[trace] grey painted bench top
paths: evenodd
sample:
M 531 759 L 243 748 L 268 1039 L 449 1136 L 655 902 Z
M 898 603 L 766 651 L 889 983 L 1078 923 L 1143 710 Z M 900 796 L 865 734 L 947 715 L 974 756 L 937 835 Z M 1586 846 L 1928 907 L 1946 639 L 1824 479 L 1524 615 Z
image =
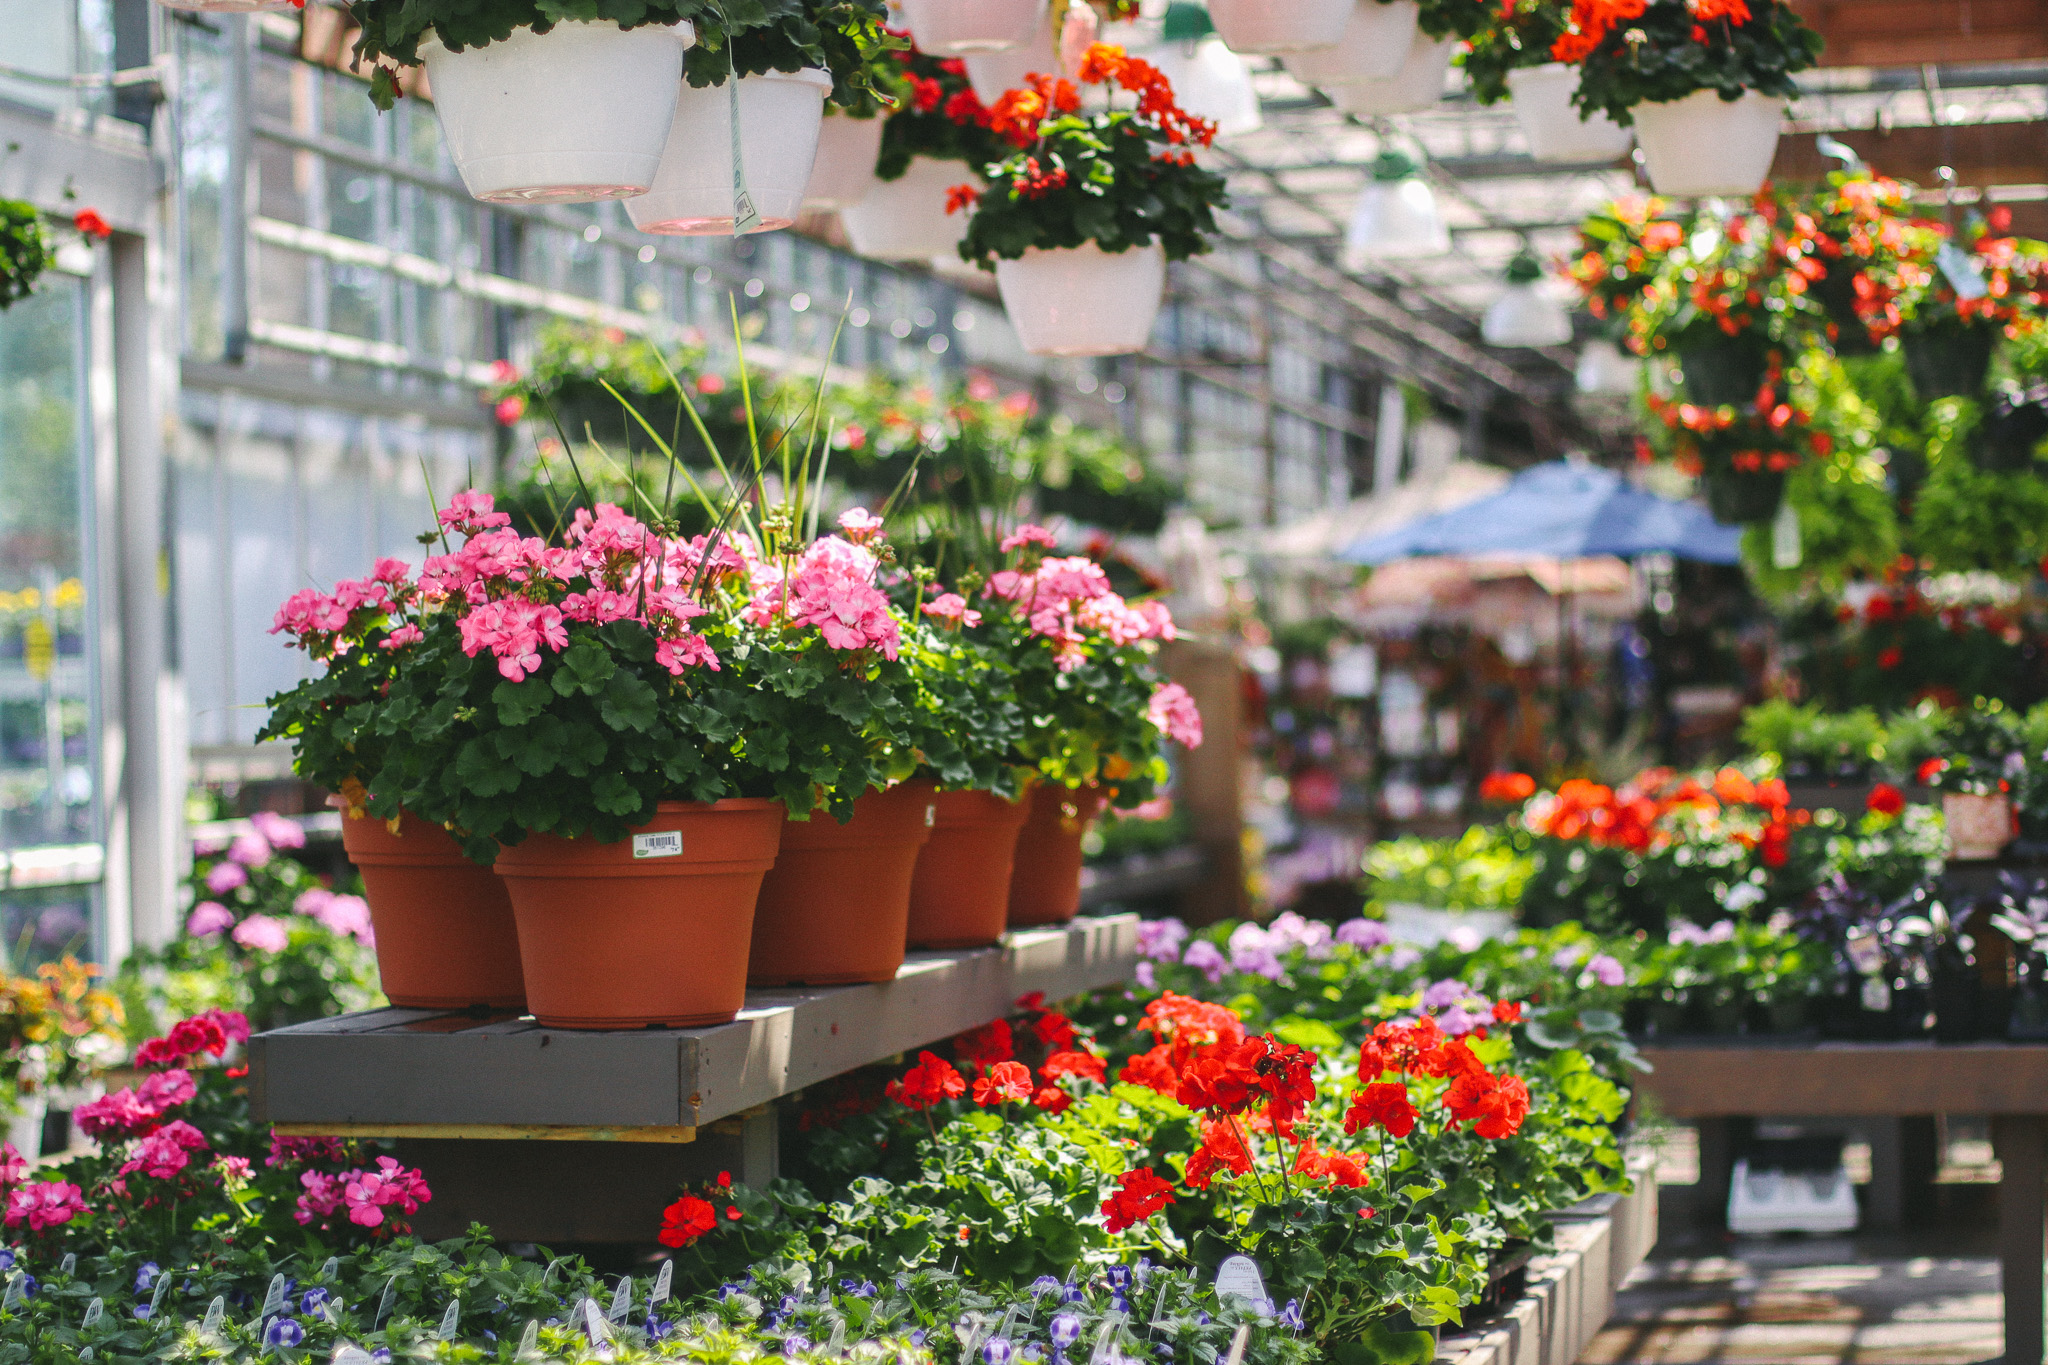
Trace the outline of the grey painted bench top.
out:
M 734 1023 L 705 1029 L 592 1032 L 544 1028 L 529 1019 L 393 1008 L 326 1019 L 257 1035 L 249 1043 L 252 1109 L 260 1121 L 287 1124 L 621 1128 L 693 1128 L 741 1112 L 823 1080 L 978 1026 L 1009 1011 L 1018 997 L 1035 991 L 1054 1001 L 1129 978 L 1136 964 L 1137 915 L 1080 918 L 1068 926 L 1012 932 L 1001 947 L 961 952 L 913 953 L 892 983 L 844 987 L 750 990 L 745 1008 Z

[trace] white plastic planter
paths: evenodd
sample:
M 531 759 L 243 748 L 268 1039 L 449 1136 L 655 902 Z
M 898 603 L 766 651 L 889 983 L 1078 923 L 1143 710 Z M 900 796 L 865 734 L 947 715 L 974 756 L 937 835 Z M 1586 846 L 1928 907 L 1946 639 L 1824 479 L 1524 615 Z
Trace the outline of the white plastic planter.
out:
M 288 10 L 294 8 L 292 0 L 157 0 L 162 7 L 178 11 L 225 13 Z
M 1436 40 L 1417 30 L 1406 60 L 1395 76 L 1334 87 L 1329 92 L 1339 109 L 1363 117 L 1383 116 L 1413 112 L 1429 108 L 1443 96 L 1451 60 L 1458 42 L 1455 38 Z
M 880 181 L 859 204 L 841 211 L 841 221 L 854 252 L 869 258 L 885 260 L 928 260 L 935 257 L 954 257 L 966 230 L 970 210 L 946 214 L 947 191 L 959 184 L 981 185 L 979 178 L 964 162 L 917 157 L 897 181 Z
M 1059 75 L 1061 71 L 1056 39 L 1048 10 L 1030 37 L 1021 44 L 999 52 L 968 55 L 964 60 L 971 86 L 983 103 L 990 106 L 1008 90 L 1025 88 L 1027 76 L 1031 74 Z
M 711 88 L 681 88 L 660 169 L 649 191 L 625 204 L 632 223 L 642 232 L 665 235 L 731 234 L 734 226 L 736 185 L 732 154 L 732 94 L 723 83 Z M 741 77 L 737 87 L 744 183 L 760 221 L 748 231 L 768 231 L 789 227 L 800 211 L 816 156 L 823 103 L 833 83 L 828 72 L 808 68 L 794 73 L 772 72 Z
M 1531 155 L 1539 161 L 1571 163 L 1610 161 L 1628 153 L 1633 134 L 1602 112 L 1583 119 L 1580 110 L 1570 101 L 1578 86 L 1579 68 L 1559 63 L 1510 70 L 1507 79 L 1514 113 L 1528 143 Z
M 566 21 L 540 36 L 522 27 L 505 40 L 453 53 L 430 34 L 419 43 L 446 141 L 469 192 L 483 202 L 586 202 L 643 195 L 654 183 L 675 110 L 685 51 L 696 39 L 690 23 L 621 30 L 616 24 Z
M 1006 311 L 1025 349 L 1035 355 L 1080 357 L 1129 353 L 1144 350 L 1162 301 L 1167 261 L 1159 243 L 1121 253 L 1105 253 L 1091 241 L 1078 248 L 1030 249 L 1018 260 L 997 260 L 997 280 Z
M 17 1095 L 17 1111 L 7 1119 L 6 1138 L 20 1155 L 32 1161 L 41 1154 L 45 1119 L 47 1111 L 47 1099 L 44 1094 Z
M 1050 0 L 903 0 L 903 15 L 918 50 L 937 56 L 963 56 L 1004 51 L 1028 43 L 1044 21 Z
M 1625 352 L 1613 342 L 1601 339 L 1587 341 L 1581 351 L 1574 371 L 1576 390 L 1585 395 L 1627 395 L 1635 392 L 1642 365 L 1641 359 Z
M 1631 109 L 1651 185 L 1657 194 L 1676 197 L 1747 196 L 1757 193 L 1768 176 L 1775 153 L 1784 106 L 1782 98 L 1747 92 L 1734 102 L 1723 101 L 1714 90 L 1702 90 L 1672 102 L 1638 104 Z
M 1259 100 L 1244 59 L 1212 34 L 1193 42 L 1171 41 L 1143 54 L 1170 82 L 1178 103 L 1188 113 L 1215 123 L 1219 137 L 1231 137 L 1257 131 L 1264 125 Z
M 1301 52 L 1334 46 L 1343 36 L 1354 9 L 1354 0 L 1210 0 L 1209 12 L 1216 31 L 1235 52 L 1255 54 Z
M 827 114 L 820 123 L 815 159 L 802 204 L 808 209 L 841 210 L 857 204 L 881 182 L 874 173 L 884 129 L 882 117 L 856 119 L 837 112 Z
M 1339 40 L 1332 46 L 1316 50 L 1289 53 L 1283 60 L 1288 71 L 1304 83 L 1321 87 L 1340 87 L 1361 81 L 1394 78 L 1405 63 L 1417 31 L 1419 7 L 1415 0 L 1357 0 Z

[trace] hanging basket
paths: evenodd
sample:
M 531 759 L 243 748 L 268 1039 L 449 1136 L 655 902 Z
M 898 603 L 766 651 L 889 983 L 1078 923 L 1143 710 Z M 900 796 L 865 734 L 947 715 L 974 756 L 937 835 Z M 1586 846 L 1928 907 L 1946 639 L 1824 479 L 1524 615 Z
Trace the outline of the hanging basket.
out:
M 838 112 L 828 113 L 820 123 L 816 156 L 802 202 L 805 209 L 840 210 L 853 206 L 883 182 L 874 174 L 885 124 L 881 117 L 857 118 Z
M 963 56 L 1006 51 L 1028 43 L 1045 21 L 1049 6 L 1048 0 L 902 0 L 902 17 L 919 51 L 938 56 Z
M 1357 0 L 1338 41 L 1331 47 L 1290 53 L 1282 60 L 1291 74 L 1306 84 L 1322 87 L 1341 87 L 1368 80 L 1383 80 L 1397 76 L 1404 66 L 1417 33 L 1418 5 L 1415 0 Z
M 1571 100 L 1579 85 L 1579 68 L 1557 62 L 1511 70 L 1507 76 L 1512 108 L 1535 160 L 1560 163 L 1588 163 L 1612 161 L 1629 153 L 1634 134 L 1602 112 L 1583 117 Z
M 1355 0 L 1210 0 L 1209 14 L 1217 32 L 1229 47 L 1240 53 L 1252 54 L 1301 52 L 1331 47 L 1340 41 L 1351 18 Z M 1356 0 L 1361 4 L 1378 4 L 1381 0 Z
M 1839 258 L 1828 262 L 1823 276 L 1809 284 L 1809 292 L 1821 305 L 1835 332 L 1830 342 L 1834 353 L 1840 357 L 1874 355 L 1880 348 L 1856 310 L 1855 280 L 1860 268 L 1855 259 Z
M 1725 526 L 1768 522 L 1775 516 L 1783 497 L 1786 477 L 1782 471 L 1763 470 L 1739 471 L 1718 462 L 1710 465 L 1701 477 L 1707 503 L 1715 520 Z
M 674 114 L 686 49 L 695 41 L 690 23 L 623 30 L 609 22 L 567 21 L 543 35 L 519 27 L 506 40 L 453 52 L 430 35 L 419 43 L 447 144 L 470 194 L 483 202 L 586 202 L 643 195 L 654 182 Z
M 1457 44 L 1456 38 L 1436 40 L 1419 31 L 1413 35 L 1406 60 L 1394 75 L 1385 79 L 1361 81 L 1333 88 L 1329 93 L 1340 110 L 1362 117 L 1376 117 L 1415 112 L 1431 107 L 1443 96 L 1451 59 Z
M 864 257 L 883 260 L 928 260 L 941 257 L 956 257 L 967 227 L 970 210 L 946 214 L 947 191 L 966 182 L 980 187 L 980 180 L 963 162 L 915 157 L 899 179 L 879 182 L 859 204 L 841 211 L 841 220 L 853 250 Z
M 997 261 L 996 276 L 1006 310 L 1026 350 L 1037 355 L 1077 357 L 1133 353 L 1144 349 L 1163 298 L 1167 260 L 1159 243 L 1119 253 L 1107 253 L 1091 242 L 1075 248 L 1028 249 L 1020 259 Z
M 1686 341 L 1676 348 L 1687 394 L 1694 403 L 1709 407 L 1750 405 L 1765 381 L 1769 366 L 1769 350 L 1761 339 L 1712 333 L 1699 339 Z
M 1048 10 L 1035 31 L 1019 45 L 1000 51 L 969 55 L 964 58 L 970 85 L 983 104 L 991 107 L 1008 90 L 1024 88 L 1029 74 L 1058 75 L 1062 68 Z
M 1723 101 L 1716 90 L 1700 90 L 1673 102 L 1637 104 L 1631 111 L 1653 189 L 1661 195 L 1685 197 L 1754 195 L 1766 181 L 1774 158 L 1785 100 L 1748 91 L 1735 101 Z
M 632 223 L 642 232 L 665 235 L 730 235 L 734 228 L 737 184 L 732 154 L 732 91 L 723 83 L 709 88 L 682 87 L 659 171 L 649 192 L 625 204 Z M 737 88 L 743 177 L 746 191 L 760 220 L 749 232 L 777 230 L 793 224 L 800 210 L 816 157 L 823 103 L 833 84 L 829 72 L 807 68 L 794 73 L 769 72 L 740 78 Z
M 1921 330 L 1901 331 L 1900 340 L 1906 368 L 1918 398 L 1925 402 L 1941 397 L 1976 397 L 1982 392 L 2002 329 L 1994 322 L 1964 322 L 1958 319 Z

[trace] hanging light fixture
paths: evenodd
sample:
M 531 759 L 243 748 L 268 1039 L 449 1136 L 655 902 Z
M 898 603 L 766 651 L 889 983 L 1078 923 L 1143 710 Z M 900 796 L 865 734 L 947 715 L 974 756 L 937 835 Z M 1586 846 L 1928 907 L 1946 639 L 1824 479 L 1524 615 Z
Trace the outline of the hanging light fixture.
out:
M 1441 255 L 1450 251 L 1450 238 L 1432 190 L 1421 177 L 1421 168 L 1414 158 L 1396 150 L 1382 150 L 1372 165 L 1371 179 L 1361 196 L 1347 230 L 1344 257 L 1348 268 L 1359 269 L 1380 261 Z
M 1205 7 L 1183 0 L 1174 0 L 1164 15 L 1162 44 L 1146 58 L 1168 78 L 1178 103 L 1191 114 L 1215 122 L 1219 136 L 1234 136 L 1259 131 L 1263 123 L 1259 101 L 1244 59 L 1227 47 L 1217 35 Z
M 1525 248 L 1512 259 L 1505 272 L 1508 288 L 1487 310 L 1482 320 L 1481 335 L 1488 344 L 1501 347 L 1544 347 L 1568 344 L 1572 338 L 1572 321 L 1562 304 L 1543 288 L 1544 269 L 1538 258 Z

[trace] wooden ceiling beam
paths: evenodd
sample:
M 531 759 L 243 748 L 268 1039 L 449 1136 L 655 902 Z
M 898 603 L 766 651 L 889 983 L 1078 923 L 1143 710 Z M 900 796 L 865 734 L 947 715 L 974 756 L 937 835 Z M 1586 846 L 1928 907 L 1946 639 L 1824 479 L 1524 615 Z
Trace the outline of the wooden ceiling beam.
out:
M 1848 145 L 1877 172 L 1931 189 L 1938 185 L 1936 167 L 1952 166 L 1961 186 L 1981 186 L 2048 183 L 2048 123 L 2008 123 L 1926 126 L 1836 132 L 1832 135 Z M 1819 154 L 1812 134 L 1790 134 L 1781 137 L 1772 170 L 1772 181 L 1786 185 L 1818 182 L 1842 163 Z
M 2048 57 L 2048 0 L 1793 0 L 1793 8 L 1827 40 L 1821 63 L 1825 66 L 1913 66 L 1932 64 L 2037 60 Z

